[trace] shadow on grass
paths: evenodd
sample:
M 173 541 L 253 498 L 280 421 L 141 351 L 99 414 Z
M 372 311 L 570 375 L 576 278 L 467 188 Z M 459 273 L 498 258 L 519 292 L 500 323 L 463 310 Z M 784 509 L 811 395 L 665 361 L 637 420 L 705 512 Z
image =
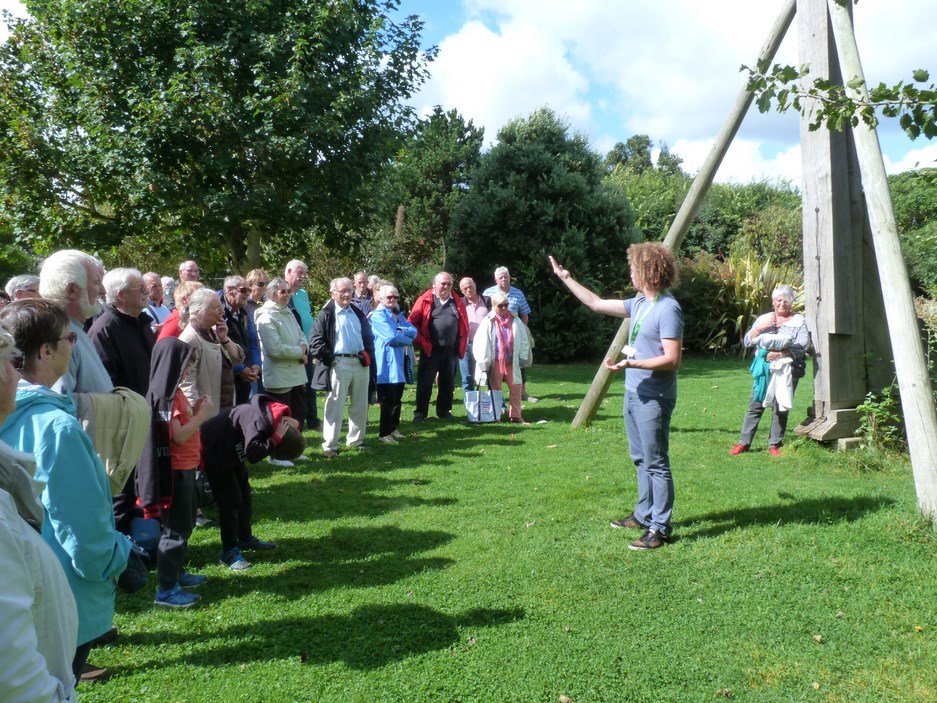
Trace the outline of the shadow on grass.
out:
M 392 526 L 369 528 L 337 528 L 328 535 L 315 539 L 287 539 L 278 541 L 278 550 L 244 553 L 248 561 L 276 565 L 277 573 L 261 575 L 249 571 L 227 579 L 211 579 L 203 590 L 208 600 L 260 591 L 291 598 L 304 597 L 311 592 L 340 587 L 370 587 L 390 584 L 407 577 L 427 571 L 444 569 L 454 563 L 452 559 L 440 557 L 418 557 L 420 553 L 438 548 L 450 542 L 455 536 L 447 532 L 404 530 Z M 194 564 L 217 562 L 217 546 L 190 546 L 188 557 Z
M 197 650 L 137 667 L 127 666 L 128 671 L 150 669 L 179 664 L 202 666 L 245 664 L 281 659 L 295 659 L 298 663 L 319 665 L 341 662 L 352 668 L 363 670 L 376 669 L 391 663 L 434 651 L 449 649 L 455 655 L 471 648 L 475 640 L 465 640 L 458 628 L 482 628 L 504 625 L 523 619 L 526 613 L 521 609 L 473 609 L 459 616 L 451 616 L 425 606 L 411 604 L 366 605 L 343 616 L 337 615 L 264 621 L 211 631 L 188 634 L 161 632 L 133 634 L 121 638 L 133 646 L 146 646 L 198 644 Z M 482 632 L 472 632 L 473 639 L 483 637 Z
M 736 529 L 757 526 L 780 526 L 786 524 L 805 524 L 814 525 L 856 521 L 871 513 L 891 507 L 896 503 L 893 499 L 877 496 L 831 497 L 799 500 L 791 494 L 781 493 L 779 497 L 789 502 L 702 514 L 682 524 L 679 534 L 680 540 L 692 540 L 716 536 Z

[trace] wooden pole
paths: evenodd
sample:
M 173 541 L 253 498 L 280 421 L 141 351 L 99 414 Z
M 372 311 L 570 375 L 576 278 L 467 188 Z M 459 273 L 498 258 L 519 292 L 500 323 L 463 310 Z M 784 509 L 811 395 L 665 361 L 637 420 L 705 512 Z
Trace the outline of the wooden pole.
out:
M 675 251 L 681 244 L 735 136 L 754 97 L 753 93 L 743 88 L 738 95 L 727 119 L 717 136 L 712 148 L 694 181 L 664 240 L 664 244 Z M 572 423 L 573 427 L 587 426 L 595 416 L 598 408 L 613 378 L 612 373 L 601 364 L 592 383 Z M 771 62 L 795 16 L 796 0 L 787 0 L 772 28 L 768 39 L 762 48 L 758 61 Z M 606 355 L 614 360 L 618 357 L 627 337 L 630 321 L 625 318 Z
M 914 309 L 907 271 L 902 254 L 880 146 L 876 131 L 861 121 L 852 128 L 855 141 L 884 297 L 886 316 L 895 364 L 919 506 L 925 516 L 937 523 L 937 412 Z M 869 101 L 849 10 L 834 0 L 827 0 L 838 57 L 848 96 L 855 100 Z M 858 88 L 847 87 L 854 77 L 862 79 L 864 84 Z

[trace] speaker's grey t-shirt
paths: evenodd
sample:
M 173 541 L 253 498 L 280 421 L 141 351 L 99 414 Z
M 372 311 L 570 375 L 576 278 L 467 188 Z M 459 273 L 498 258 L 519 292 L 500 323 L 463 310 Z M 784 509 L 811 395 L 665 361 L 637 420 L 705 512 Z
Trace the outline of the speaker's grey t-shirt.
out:
M 663 355 L 662 339 L 671 339 L 682 340 L 683 336 L 684 322 L 682 310 L 676 299 L 668 292 L 663 292 L 656 302 L 646 299 L 642 292 L 635 297 L 622 301 L 631 318 L 631 332 L 629 336 L 629 344 L 636 349 L 635 359 L 646 359 Z M 644 397 L 661 398 L 677 398 L 677 371 L 651 371 L 640 369 L 628 368 L 625 377 L 625 389 Z M 635 326 L 640 323 L 636 338 L 634 332 Z

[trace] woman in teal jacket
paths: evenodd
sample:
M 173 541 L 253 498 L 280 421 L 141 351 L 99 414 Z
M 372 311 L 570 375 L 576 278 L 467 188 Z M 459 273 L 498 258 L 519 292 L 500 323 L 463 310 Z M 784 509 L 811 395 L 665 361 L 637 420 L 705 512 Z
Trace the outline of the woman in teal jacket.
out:
M 74 340 L 67 313 L 60 306 L 45 300 L 20 300 L 0 311 L 0 324 L 13 334 L 23 360 L 16 396 L 16 407 L 0 429 L 0 438 L 15 449 L 33 454 L 36 462 L 36 479 L 46 484 L 41 496 L 45 516 L 41 536 L 50 546 L 62 565 L 78 608 L 78 646 L 73 664 L 76 675 L 85 661 L 92 641 L 112 628 L 117 578 L 126 567 L 130 546 L 128 539 L 115 528 L 111 494 L 106 473 L 89 437 L 82 429 L 75 416 L 75 407 L 70 396 L 53 392 L 50 388 L 67 370 Z

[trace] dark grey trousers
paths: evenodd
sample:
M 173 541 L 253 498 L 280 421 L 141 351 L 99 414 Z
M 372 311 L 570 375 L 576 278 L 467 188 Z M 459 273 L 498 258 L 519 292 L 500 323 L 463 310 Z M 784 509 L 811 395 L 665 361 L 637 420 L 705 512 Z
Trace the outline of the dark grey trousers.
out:
M 157 551 L 157 572 L 159 588 L 165 590 L 172 588 L 179 581 L 185 561 L 188 540 L 194 528 L 197 508 L 195 483 L 196 470 L 173 470 L 173 497 L 171 507 L 162 513 L 162 532 Z

